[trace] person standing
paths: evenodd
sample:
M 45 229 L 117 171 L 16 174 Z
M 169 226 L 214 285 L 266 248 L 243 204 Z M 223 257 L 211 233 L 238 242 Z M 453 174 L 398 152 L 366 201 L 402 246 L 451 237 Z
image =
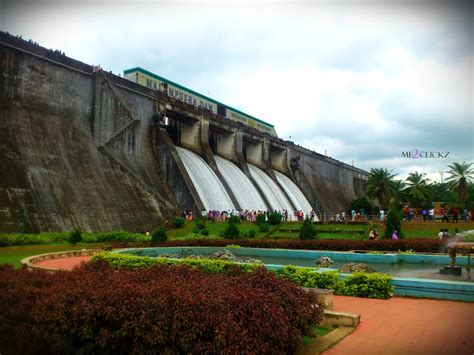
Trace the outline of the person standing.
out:
M 453 215 L 452 220 L 453 223 L 458 223 L 459 212 L 458 208 L 454 207 L 452 211 Z
M 383 209 L 382 208 L 379 212 L 380 221 L 383 222 L 385 218 L 385 213 Z
M 434 210 L 432 207 L 431 209 L 429 209 L 428 213 L 429 215 L 429 219 L 431 223 L 434 219 Z
M 395 229 L 392 235 L 392 240 L 398 240 L 398 231 L 396 230 Z

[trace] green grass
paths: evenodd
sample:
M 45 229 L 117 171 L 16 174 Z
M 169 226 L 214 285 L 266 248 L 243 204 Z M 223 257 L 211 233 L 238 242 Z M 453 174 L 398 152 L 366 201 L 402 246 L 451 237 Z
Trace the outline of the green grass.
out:
M 80 243 L 74 246 L 72 245 L 63 243 L 62 244 L 35 245 L 4 247 L 0 248 L 0 264 L 11 264 L 18 268 L 21 264 L 21 260 L 27 257 L 46 253 L 63 251 L 83 249 L 100 248 L 105 244 L 92 244 Z
M 332 329 L 323 327 L 319 325 L 314 325 L 311 330 L 313 336 L 304 336 L 303 339 L 303 345 L 305 346 L 309 345 L 313 343 L 317 340 L 318 337 L 322 337 L 334 329 Z

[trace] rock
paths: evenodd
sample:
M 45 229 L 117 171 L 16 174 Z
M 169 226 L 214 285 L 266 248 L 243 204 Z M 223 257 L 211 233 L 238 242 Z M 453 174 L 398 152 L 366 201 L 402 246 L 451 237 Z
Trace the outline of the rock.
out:
M 257 259 L 255 259 L 248 257 L 242 257 L 238 259 L 239 262 L 244 263 L 253 263 L 262 264 L 262 261 Z
M 236 261 L 237 259 L 235 255 L 228 250 L 226 249 L 221 250 L 223 251 L 218 251 L 214 253 L 210 256 L 210 259 L 214 259 L 230 261 Z
M 331 266 L 334 262 L 332 259 L 326 256 L 321 256 L 320 258 L 316 259 L 315 264 L 319 267 L 321 267 L 326 268 Z
M 377 272 L 376 270 L 369 266 L 365 264 L 361 263 L 347 263 L 342 266 L 340 270 L 342 273 L 346 273 L 361 272 L 372 273 Z

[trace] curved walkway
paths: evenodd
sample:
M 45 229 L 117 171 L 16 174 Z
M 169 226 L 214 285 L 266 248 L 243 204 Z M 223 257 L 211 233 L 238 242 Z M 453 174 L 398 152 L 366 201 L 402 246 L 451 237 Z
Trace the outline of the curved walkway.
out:
M 387 300 L 380 300 L 340 296 L 334 296 L 334 311 L 357 313 L 361 315 L 361 322 L 356 330 L 323 354 L 385 354 L 454 354 L 458 355 L 474 353 L 474 303 L 439 300 L 396 297 Z
M 84 262 L 88 262 L 91 258 L 91 256 L 77 256 L 79 257 L 60 258 L 40 261 L 33 264 L 37 266 L 49 268 L 61 270 L 70 270 Z

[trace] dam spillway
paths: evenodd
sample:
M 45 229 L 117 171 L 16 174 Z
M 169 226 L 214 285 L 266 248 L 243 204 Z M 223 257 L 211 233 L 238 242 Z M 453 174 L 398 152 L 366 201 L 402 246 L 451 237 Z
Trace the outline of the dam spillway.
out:
M 180 147 L 176 147 L 178 153 L 187 171 L 190 176 L 206 210 L 218 210 L 220 211 L 235 210 L 235 207 L 232 202 L 222 183 L 214 172 L 210 167 L 200 156 L 189 150 Z
M 294 182 L 285 175 L 275 170 L 274 172 L 279 183 L 286 192 L 288 196 L 297 210 L 301 210 L 305 213 L 305 217 L 309 215 L 313 208 L 312 207 L 304 195 Z
M 216 163 L 220 172 L 228 183 L 238 202 L 242 208 L 248 210 L 263 211 L 268 210 L 265 203 L 255 187 L 247 176 L 234 164 L 230 161 L 219 156 L 215 156 Z
M 266 173 L 256 166 L 252 164 L 248 164 L 249 169 L 251 175 L 258 185 L 263 193 L 270 204 L 272 210 L 281 211 L 286 209 L 291 216 L 294 208 L 281 189 L 276 182 L 271 179 Z

